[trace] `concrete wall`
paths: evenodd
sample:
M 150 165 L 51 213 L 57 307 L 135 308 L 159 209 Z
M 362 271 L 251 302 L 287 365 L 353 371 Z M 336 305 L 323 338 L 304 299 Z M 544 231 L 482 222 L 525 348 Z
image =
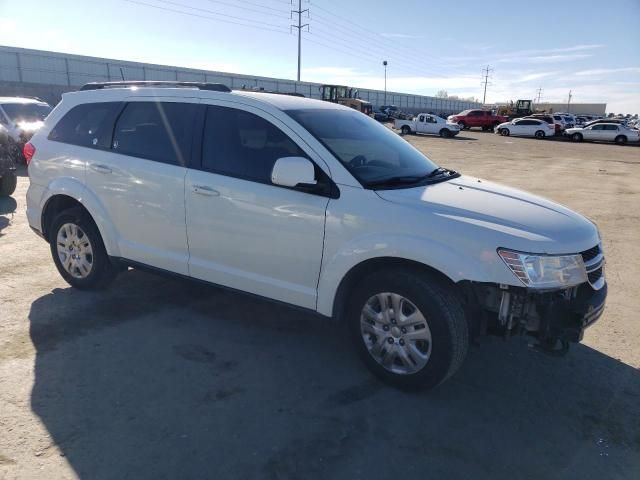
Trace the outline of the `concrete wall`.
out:
M 319 83 L 307 82 L 298 82 L 290 80 L 150 64 L 10 47 L 0 46 L 0 96 L 11 95 L 37 96 L 53 104 L 58 102 L 63 92 L 75 90 L 82 85 L 92 82 L 121 80 L 123 75 L 126 80 L 172 80 L 223 83 L 231 88 L 257 87 L 280 92 L 296 92 L 312 98 L 320 98 Z M 403 110 L 413 112 L 457 113 L 465 109 L 481 107 L 479 103 L 459 101 L 387 91 L 387 104 L 397 106 Z M 360 89 L 360 97 L 378 107 L 384 103 L 384 92 L 379 90 Z

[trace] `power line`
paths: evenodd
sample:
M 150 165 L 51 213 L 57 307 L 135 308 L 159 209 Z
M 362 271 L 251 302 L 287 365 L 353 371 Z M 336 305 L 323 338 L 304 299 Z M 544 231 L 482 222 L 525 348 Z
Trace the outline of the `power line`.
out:
M 237 3 L 232 3 L 219 0 L 207 0 L 208 2 L 213 3 L 229 6 L 233 8 L 240 9 L 244 11 L 249 11 L 262 14 L 286 19 L 288 12 L 283 10 L 268 7 L 250 2 L 244 0 L 244 3 L 256 6 L 280 13 L 280 16 L 274 13 L 253 9 Z M 196 7 L 192 7 L 187 5 L 180 5 L 186 8 L 197 10 L 201 10 L 209 12 L 213 12 L 205 9 L 200 9 Z M 163 2 L 166 3 L 173 3 L 171 2 Z M 161 0 L 155 0 L 158 1 L 163 1 Z
M 255 20 L 245 20 L 260 23 L 260 25 L 256 25 L 228 20 L 190 12 L 186 12 L 183 10 L 178 10 L 174 8 L 164 7 L 160 5 L 155 5 L 137 0 L 123 0 L 126 2 L 168 12 L 178 13 L 192 17 L 202 18 L 208 20 L 214 20 L 218 22 L 229 23 L 235 25 L 240 25 L 246 27 L 250 27 L 271 32 L 281 33 L 285 35 L 290 35 L 286 30 L 275 30 L 280 27 L 282 26 L 263 22 L 258 22 Z M 224 15 L 225 17 L 240 18 L 229 15 Z M 223 15 L 218 13 L 206 10 L 217 15 Z M 268 28 L 261 25 L 271 26 L 275 28 Z M 194 7 L 186 7 L 189 8 L 196 8 Z
M 297 25 L 291 25 L 292 28 L 296 28 L 298 31 L 298 47 L 297 70 L 297 81 L 300 81 L 301 71 L 301 49 L 302 29 L 309 26 L 308 22 L 307 24 L 302 24 L 302 14 L 306 12 L 308 15 L 309 9 L 302 9 L 302 0 L 298 0 L 298 10 L 291 10 L 291 13 L 295 13 L 298 17 L 298 21 Z
M 482 70 L 484 79 L 482 83 L 484 83 L 483 105 L 486 104 L 486 94 L 489 76 L 490 72 L 494 71 L 492 70 L 488 64 L 487 67 Z
M 333 27 L 337 26 L 335 23 L 336 20 L 356 27 L 365 32 L 369 35 L 375 37 L 378 41 L 385 40 L 385 37 L 379 33 L 349 19 L 335 14 L 329 10 L 314 2 L 311 3 L 313 7 L 325 12 L 335 18 L 337 20 L 326 19 L 333 22 Z M 430 58 L 432 62 L 459 72 L 463 71 L 454 66 L 449 62 L 439 57 L 430 54 L 418 49 L 415 43 L 409 47 L 412 52 L 419 53 L 419 56 Z M 408 40 L 400 38 L 395 41 L 403 42 L 402 41 L 406 42 Z M 397 54 L 397 46 L 392 46 Z M 410 61 L 415 62 L 416 58 L 411 58 Z M 343 8 L 341 5 L 341 11 Z M 357 34 L 361 36 L 363 34 Z

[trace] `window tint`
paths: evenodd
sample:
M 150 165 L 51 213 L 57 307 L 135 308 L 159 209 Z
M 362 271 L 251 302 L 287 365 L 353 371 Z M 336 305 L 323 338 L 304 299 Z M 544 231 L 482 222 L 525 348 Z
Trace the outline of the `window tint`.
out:
M 597 124 L 592 126 L 592 130 L 604 130 L 604 125 L 600 124 Z
M 284 133 L 278 128 L 266 120 L 254 114 L 240 110 L 226 107 L 214 106 L 207 106 L 202 152 L 202 168 L 207 171 L 243 178 L 264 183 L 270 183 L 273 166 L 278 158 L 291 156 L 306 156 L 302 150 Z
M 618 126 L 616 125 L 605 125 L 605 130 L 616 131 L 618 130 Z
M 516 123 L 521 126 L 534 125 L 539 125 L 540 123 L 538 121 L 534 120 L 522 120 Z
M 193 121 L 198 105 L 187 103 L 161 102 L 132 102 L 127 105 L 117 121 L 112 148 L 115 152 L 157 161 L 169 164 L 186 166 L 191 152 Z
M 69 110 L 55 126 L 49 134 L 47 139 L 87 147 L 96 147 L 109 148 L 113 129 L 113 123 L 115 116 L 123 105 L 118 102 L 103 102 L 101 103 L 91 103 L 79 105 Z

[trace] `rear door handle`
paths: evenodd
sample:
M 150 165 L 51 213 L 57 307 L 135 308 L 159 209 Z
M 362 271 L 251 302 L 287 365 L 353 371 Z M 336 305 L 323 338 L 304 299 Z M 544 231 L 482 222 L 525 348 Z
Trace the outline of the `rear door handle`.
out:
M 193 185 L 192 188 L 194 193 L 207 196 L 220 196 L 220 192 L 217 191 L 208 186 L 204 185 Z
M 93 170 L 99 173 L 108 174 L 112 173 L 112 169 L 105 165 L 97 164 L 91 164 L 90 167 Z

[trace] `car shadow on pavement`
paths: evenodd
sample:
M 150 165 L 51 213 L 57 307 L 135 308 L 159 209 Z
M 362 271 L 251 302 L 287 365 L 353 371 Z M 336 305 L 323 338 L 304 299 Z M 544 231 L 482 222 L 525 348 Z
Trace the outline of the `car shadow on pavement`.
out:
M 332 321 L 277 304 L 191 282 L 129 270 L 106 292 L 82 292 L 69 288 L 57 289 L 33 302 L 29 315 L 30 333 L 36 352 L 32 407 L 56 443 L 35 455 L 63 455 L 81 479 L 211 479 L 498 478 L 628 478 L 640 469 L 640 380 L 639 371 L 586 346 L 576 345 L 565 359 L 547 357 L 528 348 L 523 340 L 483 340 L 481 347 L 472 348 L 461 371 L 433 392 L 408 393 L 395 390 L 373 379 L 352 352 L 344 327 Z
M 17 206 L 17 203 L 15 199 L 11 197 L 0 197 L 0 237 L 3 236 L 2 230 L 6 228 L 11 222 L 11 220 L 8 216 L 13 214 L 16 210 Z

